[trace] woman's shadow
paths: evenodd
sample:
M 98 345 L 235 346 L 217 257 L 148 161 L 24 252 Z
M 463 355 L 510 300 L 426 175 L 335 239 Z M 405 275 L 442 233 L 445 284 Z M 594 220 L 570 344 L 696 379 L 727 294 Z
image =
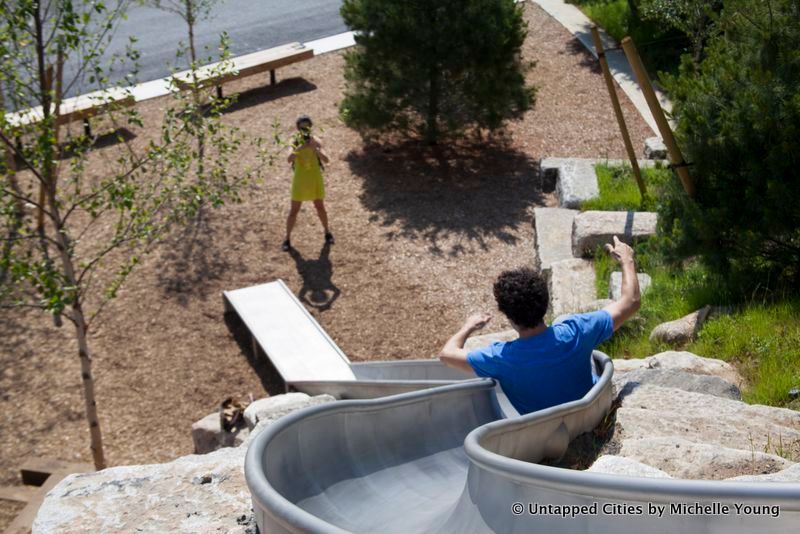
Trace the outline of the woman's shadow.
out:
M 321 250 L 318 259 L 306 259 L 293 247 L 289 252 L 296 264 L 297 271 L 304 283 L 298 293 L 298 297 L 300 301 L 317 310 L 321 313 L 330 309 L 334 302 L 339 296 L 341 292 L 332 282 L 332 264 L 329 258 L 330 254 L 331 244 L 325 243 Z

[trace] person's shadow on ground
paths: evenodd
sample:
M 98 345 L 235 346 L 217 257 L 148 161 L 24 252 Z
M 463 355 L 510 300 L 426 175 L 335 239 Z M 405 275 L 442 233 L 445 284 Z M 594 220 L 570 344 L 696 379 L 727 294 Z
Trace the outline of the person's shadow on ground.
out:
M 321 312 L 329 310 L 341 292 L 331 281 L 333 270 L 330 257 L 331 244 L 325 243 L 320 252 L 318 259 L 306 259 L 293 247 L 289 252 L 296 265 L 298 273 L 304 282 L 298 293 L 298 300 Z

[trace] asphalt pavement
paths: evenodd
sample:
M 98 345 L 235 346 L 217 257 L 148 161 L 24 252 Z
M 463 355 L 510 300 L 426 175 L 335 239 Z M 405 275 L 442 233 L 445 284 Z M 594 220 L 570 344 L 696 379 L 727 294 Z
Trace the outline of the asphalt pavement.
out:
M 198 22 L 195 32 L 196 47 L 199 58 L 217 57 L 220 34 L 226 31 L 230 38 L 230 52 L 236 56 L 296 41 L 305 42 L 348 31 L 339 13 L 342 0 L 221 0 L 213 9 L 209 18 Z M 174 68 L 185 69 L 189 63 L 186 57 L 175 57 L 180 42 L 188 43 L 188 31 L 184 20 L 178 15 L 151 7 L 132 5 L 128 11 L 126 20 L 121 21 L 105 53 L 104 60 L 106 64 L 114 54 L 123 55 L 130 36 L 137 37 L 135 48 L 140 52 L 139 69 L 135 82 L 144 82 L 168 76 Z M 96 88 L 87 82 L 70 87 L 68 96 L 85 93 Z M 110 80 L 115 83 L 129 74 L 129 66 L 110 73 Z M 68 63 L 65 68 L 65 80 L 73 70 Z

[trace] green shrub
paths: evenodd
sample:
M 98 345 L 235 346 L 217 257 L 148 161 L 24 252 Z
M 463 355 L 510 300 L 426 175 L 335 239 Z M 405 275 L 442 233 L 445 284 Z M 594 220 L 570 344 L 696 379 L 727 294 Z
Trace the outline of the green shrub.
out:
M 661 236 L 674 258 L 700 254 L 714 270 L 725 275 L 732 272 L 749 273 L 751 280 L 766 284 L 789 280 L 796 290 L 800 275 L 800 138 L 800 0 L 775 0 L 764 2 L 728 0 L 719 25 L 725 30 L 706 49 L 707 55 L 698 68 L 685 60 L 680 75 L 669 80 L 668 84 L 674 101 L 673 113 L 677 121 L 677 136 L 688 160 L 696 183 L 696 197 L 693 203 L 674 187 L 664 196 L 660 212 Z

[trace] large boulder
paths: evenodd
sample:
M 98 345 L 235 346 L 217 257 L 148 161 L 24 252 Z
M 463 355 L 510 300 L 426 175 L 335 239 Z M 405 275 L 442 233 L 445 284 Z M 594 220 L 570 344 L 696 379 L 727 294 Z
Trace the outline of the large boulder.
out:
M 728 478 L 744 474 L 776 472 L 790 466 L 792 462 L 777 455 L 782 452 L 779 443 L 791 444 L 800 442 L 800 413 L 787 409 L 748 404 L 735 400 L 648 384 L 625 387 L 619 394 L 620 406 L 616 412 L 615 441 L 620 444 L 619 455 L 629 457 L 666 472 L 672 476 L 684 478 Z
M 736 449 L 713 444 L 701 443 L 675 436 L 623 440 L 618 455 L 641 462 L 670 474 L 675 478 L 713 480 L 721 480 L 745 473 L 774 473 L 792 466 L 792 462 L 777 455 L 764 453 L 760 451 Z
M 255 532 L 255 522 L 251 507 L 251 497 L 245 481 L 243 470 L 245 447 L 223 449 L 204 455 L 187 456 L 166 464 L 114 467 L 93 473 L 68 476 L 47 494 L 31 529 L 34 534 L 59 534 L 67 532 L 222 532 L 242 534 Z
M 576 210 L 556 208 L 534 208 L 534 220 L 536 261 L 538 268 L 544 272 L 549 271 L 551 265 L 555 262 L 572 258 L 571 238 L 572 234 L 573 220 L 578 212 Z
M 594 462 L 587 470 L 589 472 L 638 477 L 653 478 L 673 478 L 665 472 L 643 463 L 632 459 L 619 456 L 607 455 L 603 455 Z
M 800 482 L 800 463 L 796 463 L 787 468 L 780 471 L 768 474 L 761 474 L 745 475 L 734 477 L 728 480 L 748 482 L 792 482 L 796 483 Z
M 718 359 L 705 358 L 686 351 L 666 351 L 646 358 L 625 360 L 617 359 L 613 360 L 615 377 L 619 377 L 624 373 L 640 369 L 657 369 L 677 371 L 683 371 L 694 374 L 716 376 L 728 383 L 739 386 L 743 383 L 743 379 L 736 369 L 728 363 Z
M 641 368 L 625 373 L 615 373 L 613 379 L 614 386 L 618 392 L 645 384 L 650 384 L 665 387 L 670 387 L 686 391 L 699 393 L 737 400 L 741 399 L 741 391 L 736 385 L 716 376 L 691 373 L 686 371 L 655 368 Z
M 33 524 L 33 534 L 58 534 L 69 532 L 223 532 L 231 534 L 252 534 L 256 532 L 250 492 L 246 484 L 243 469 L 247 446 L 251 440 L 272 423 L 278 411 L 265 414 L 258 409 L 262 415 L 242 446 L 224 448 L 207 454 L 186 456 L 165 464 L 113 467 L 97 472 L 68 476 L 47 494 Z M 296 395 L 279 401 L 281 396 L 271 397 L 273 408 L 278 405 L 285 413 L 308 406 L 334 400 L 329 396 L 306 397 L 299 403 Z
M 336 399 L 329 395 L 320 395 L 312 397 L 304 393 L 294 392 L 257 400 L 252 403 L 245 409 L 244 418 L 247 425 L 251 430 L 257 426 L 261 421 L 272 422 L 296 410 L 307 407 L 334 401 Z
M 586 211 L 575 216 L 572 235 L 572 248 L 574 257 L 588 257 L 593 255 L 598 247 L 606 244 L 610 244 L 615 236 L 626 243 L 631 244 L 638 240 L 656 234 L 657 213 L 645 212 Z
M 702 325 L 708 317 L 712 307 L 706 306 L 679 319 L 663 323 L 656 326 L 651 333 L 649 337 L 651 342 L 659 342 L 674 346 L 678 346 L 686 344 L 695 339 Z
M 591 260 L 575 259 L 558 261 L 552 264 L 548 278 L 548 288 L 550 296 L 550 312 L 554 317 L 559 315 L 577 312 L 596 300 L 595 272 Z

